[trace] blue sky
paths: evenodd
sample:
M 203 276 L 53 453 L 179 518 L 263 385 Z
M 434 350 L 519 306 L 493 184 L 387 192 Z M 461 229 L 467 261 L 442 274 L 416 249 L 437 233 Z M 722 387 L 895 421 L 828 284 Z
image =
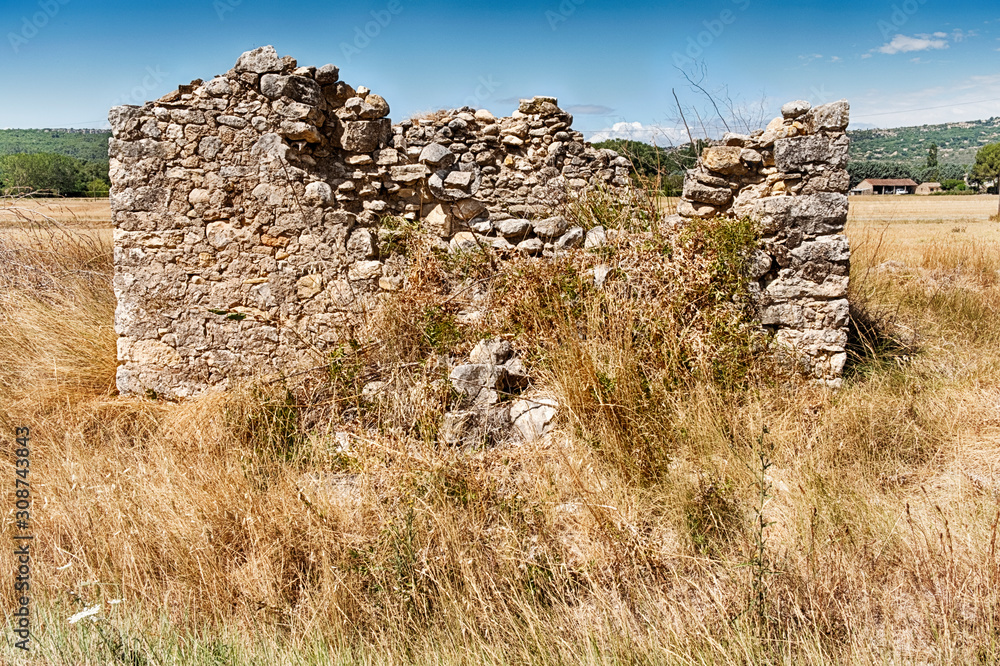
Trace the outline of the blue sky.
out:
M 195 78 L 207 79 L 230 68 L 242 52 L 268 43 L 305 65 L 338 64 L 345 82 L 369 87 L 389 100 L 395 122 L 417 112 L 470 104 L 508 115 L 522 96 L 553 95 L 576 116 L 575 126 L 590 136 L 630 136 L 663 144 L 681 139 L 679 116 L 671 90 L 675 90 L 695 134 L 716 133 L 723 127 L 707 97 L 693 87 L 684 74 L 713 95 L 730 125 L 773 117 L 785 100 L 806 99 L 815 104 L 847 97 L 851 101 L 853 126 L 894 126 L 1000 117 L 1000 7 L 995 0 L 967 0 L 961 3 L 920 0 L 818 2 L 814 1 L 712 0 L 697 3 L 566 0 L 496 2 L 439 0 L 306 1 L 204 0 L 165 3 L 73 0 L 0 0 L 0 127 L 104 127 L 109 106 L 154 99 Z

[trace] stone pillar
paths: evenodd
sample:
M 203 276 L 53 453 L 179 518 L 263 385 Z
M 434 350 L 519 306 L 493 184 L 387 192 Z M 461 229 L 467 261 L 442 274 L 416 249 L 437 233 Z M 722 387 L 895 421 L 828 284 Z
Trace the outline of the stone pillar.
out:
M 782 116 L 751 135 L 726 134 L 719 146 L 707 148 L 693 170 L 688 171 L 678 212 L 682 217 L 747 216 L 759 222 L 764 250 L 758 263 L 761 323 L 775 332 L 774 351 L 796 373 L 832 386 L 839 386 L 845 361 L 849 314 L 847 299 L 850 251 L 843 230 L 847 219 L 849 178 L 847 171 L 849 106 L 844 100 L 813 108 L 802 100 L 783 105 Z

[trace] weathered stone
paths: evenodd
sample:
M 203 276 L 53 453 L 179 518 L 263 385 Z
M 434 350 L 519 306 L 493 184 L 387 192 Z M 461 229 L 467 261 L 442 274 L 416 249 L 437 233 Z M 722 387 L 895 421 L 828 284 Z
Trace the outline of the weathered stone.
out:
M 373 120 L 343 121 L 338 124 L 338 130 L 334 137 L 339 146 L 345 150 L 358 153 L 370 153 L 383 147 L 391 134 L 391 122 L 387 119 Z
M 776 168 L 781 172 L 790 173 L 808 170 L 811 165 L 821 165 L 824 169 L 828 168 L 845 169 L 847 164 L 848 152 L 848 141 L 834 140 L 822 135 L 812 135 L 780 139 L 776 140 L 774 144 L 774 156 Z
M 718 146 L 705 149 L 701 159 L 703 165 L 708 169 L 715 172 L 730 175 L 739 175 L 745 173 L 746 169 L 740 158 L 742 149 L 736 146 Z
M 537 238 L 530 238 L 520 242 L 516 245 L 516 249 L 527 254 L 532 255 L 540 254 L 544 249 L 544 242 Z
M 494 222 L 494 226 L 498 233 L 507 238 L 523 237 L 532 230 L 531 222 L 527 220 L 518 218 L 512 218 Z
M 451 252 L 470 252 L 477 251 L 480 247 L 473 232 L 459 232 L 454 235 L 449 244 Z
M 585 249 L 594 249 L 602 247 L 607 243 L 607 235 L 604 226 L 597 226 L 587 232 L 584 244 Z
M 813 108 L 805 120 L 811 124 L 813 131 L 845 131 L 849 123 L 850 104 L 845 100 L 834 102 Z
M 285 96 L 295 101 L 312 106 L 318 106 L 322 99 L 322 92 L 320 86 L 314 80 L 299 76 L 286 76 L 274 74 L 266 74 L 261 77 L 261 91 L 263 95 L 273 100 Z
M 279 130 L 282 136 L 293 141 L 305 141 L 311 143 L 321 143 L 322 137 L 319 128 L 307 123 L 298 121 L 286 121 L 281 122 Z
M 723 206 L 732 201 L 733 197 L 732 192 L 727 183 L 725 187 L 712 187 L 704 184 L 689 176 L 685 178 L 683 193 L 683 197 L 693 202 L 699 202 L 709 204 L 715 206 Z
M 408 164 L 404 165 L 394 166 L 390 168 L 390 176 L 393 181 L 400 182 L 406 184 L 412 184 L 428 176 L 430 172 L 428 168 L 422 164 Z
M 322 275 L 307 275 L 300 278 L 296 284 L 298 297 L 304 299 L 310 299 L 322 291 Z
M 536 235 L 543 239 L 554 239 L 565 232 L 568 226 L 567 220 L 560 216 L 555 216 L 530 222 Z
M 482 340 L 474 347 L 469 356 L 471 362 L 475 364 L 486 364 L 501 365 L 508 361 L 512 356 L 514 352 L 512 347 L 508 341 L 498 338 Z
M 795 119 L 803 115 L 811 109 L 811 105 L 808 101 L 800 100 L 789 102 L 781 107 L 782 116 L 787 119 Z
M 519 434 L 523 440 L 530 443 L 540 439 L 552 430 L 554 420 L 558 411 L 558 403 L 552 398 L 537 398 L 532 400 L 527 399 L 515 401 L 511 408 L 510 417 L 514 428 Z
M 348 280 L 355 281 L 370 280 L 379 278 L 382 273 L 382 262 L 375 260 L 364 260 L 357 261 L 351 265 L 348 271 Z
M 454 203 L 451 208 L 453 214 L 459 219 L 467 221 L 475 218 L 488 209 L 485 202 L 470 198 L 460 200 Z
M 333 196 L 331 187 L 326 182 L 312 182 L 307 185 L 305 191 L 305 197 L 307 201 L 319 205 L 324 205 L 330 202 Z
M 585 234 L 582 227 L 572 227 L 554 243 L 557 250 L 565 250 L 580 246 L 584 241 Z
M 362 261 L 372 259 L 376 254 L 376 249 L 374 240 L 371 233 L 368 229 L 361 228 L 353 231 L 350 236 L 346 244 L 347 258 L 354 261 Z
M 259 74 L 263 74 L 269 72 L 278 72 L 282 71 L 283 63 L 272 46 L 264 46 L 257 49 L 247 52 L 240 56 L 234 68 L 237 73 L 244 72 Z
M 518 111 L 523 114 L 531 114 L 550 115 L 559 112 L 557 98 L 553 97 L 537 96 L 530 100 L 524 99 L 520 100 Z
M 453 230 L 453 218 L 443 204 L 437 204 L 430 207 L 430 209 L 424 216 L 424 223 L 429 232 L 441 237 L 446 237 L 451 235 Z
M 430 143 L 421 150 L 418 160 L 423 164 L 429 165 L 435 169 L 443 169 L 453 165 L 457 158 L 455 154 L 445 146 L 437 143 Z
M 339 68 L 331 63 L 320 67 L 316 71 L 314 77 L 317 83 L 323 86 L 334 84 L 339 80 Z

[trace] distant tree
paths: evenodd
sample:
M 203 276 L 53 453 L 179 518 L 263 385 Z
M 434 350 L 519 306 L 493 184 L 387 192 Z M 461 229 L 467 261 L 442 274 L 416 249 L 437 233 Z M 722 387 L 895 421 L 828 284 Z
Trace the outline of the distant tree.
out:
M 930 168 L 934 168 L 938 166 L 938 145 L 935 143 L 931 143 L 928 150 L 928 154 L 926 166 Z
M 995 182 L 1000 192 L 1000 143 L 992 143 L 983 147 L 977 152 L 976 160 L 971 173 L 971 177 L 980 183 L 987 184 L 991 181 Z M 1000 203 L 998 203 L 998 210 L 997 219 L 1000 220 Z
M 664 148 L 650 145 L 639 141 L 620 139 L 612 139 L 593 144 L 596 149 L 613 149 L 631 162 L 632 177 L 644 182 L 644 186 L 656 186 L 666 196 L 678 196 L 682 188 L 683 176 L 686 169 L 692 167 L 705 144 L 699 140 L 694 151 L 689 143 L 679 148 Z
M 947 191 L 963 191 L 967 189 L 966 183 L 962 180 L 956 179 L 945 179 L 942 184 L 942 188 Z
M 109 184 L 100 178 L 95 178 L 88 183 L 86 189 L 86 196 L 92 198 L 101 198 L 109 196 Z
M 81 162 L 73 158 L 53 153 L 39 153 L 37 154 L 17 154 L 0 157 L 0 180 L 5 188 L 27 189 L 33 191 L 50 191 L 56 194 L 67 195 L 79 193 L 83 190 Z

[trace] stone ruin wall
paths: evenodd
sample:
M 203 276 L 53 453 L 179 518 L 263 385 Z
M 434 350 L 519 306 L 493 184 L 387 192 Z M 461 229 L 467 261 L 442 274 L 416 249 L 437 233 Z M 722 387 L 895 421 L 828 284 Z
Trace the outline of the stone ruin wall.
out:
M 352 324 L 367 297 L 403 288 L 404 266 L 379 254 L 380 222 L 389 215 L 414 220 L 454 251 L 488 245 L 502 251 L 543 256 L 582 244 L 585 232 L 558 215 L 563 206 L 592 187 L 628 188 L 628 162 L 613 151 L 592 149 L 552 98 L 525 100 L 511 117 L 495 119 L 488 111 L 463 108 L 391 125 L 387 101 L 363 87 L 355 88 L 340 80 L 336 66 L 303 67 L 268 46 L 243 54 L 232 70 L 207 82 L 197 80 L 152 103 L 112 108 L 110 145 L 119 367 L 117 381 L 120 393 L 186 397 L 253 373 L 276 374 L 314 366 Z M 839 235 L 846 217 L 846 102 L 802 112 L 797 109 L 753 137 L 727 135 L 724 146 L 708 149 L 686 181 L 680 215 L 750 214 L 763 221 L 767 256 L 759 261 L 763 319 L 806 375 L 836 384 L 846 339 L 846 241 Z
M 849 310 L 848 302 L 849 246 L 843 231 L 847 220 L 849 179 L 847 171 L 849 104 L 843 100 L 813 108 L 802 100 L 783 105 L 782 116 L 750 135 L 725 134 L 721 145 L 707 148 L 694 169 L 688 171 L 678 212 L 683 218 L 724 216 L 749 217 L 760 222 L 763 246 L 754 267 L 758 282 L 752 286 L 758 294 L 762 324 L 774 332 L 775 349 L 795 373 L 838 387 L 847 357 Z
M 340 81 L 337 66 L 298 67 L 295 60 L 264 47 L 244 54 L 230 71 L 207 82 L 195 81 L 152 103 L 112 108 L 110 150 L 115 253 L 116 331 L 119 336 L 118 391 L 181 398 L 251 373 L 280 373 L 316 365 L 317 351 L 338 343 L 365 296 L 402 288 L 403 267 L 379 256 L 379 221 L 391 215 L 417 220 L 453 249 L 473 249 L 484 243 L 498 249 L 542 255 L 583 242 L 583 229 L 569 228 L 557 209 L 590 186 L 627 187 L 629 163 L 614 152 L 590 149 L 553 98 L 526 99 L 512 117 L 496 119 L 486 111 L 465 108 L 391 126 L 387 101 L 367 89 Z

